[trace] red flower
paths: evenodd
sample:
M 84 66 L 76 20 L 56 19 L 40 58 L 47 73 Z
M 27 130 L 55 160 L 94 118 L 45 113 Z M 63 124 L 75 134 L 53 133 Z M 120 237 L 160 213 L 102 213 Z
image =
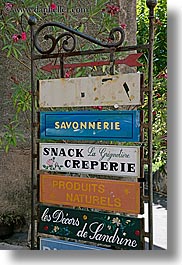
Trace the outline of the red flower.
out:
M 106 10 L 109 15 L 110 13 L 112 17 L 113 16 L 118 13 L 120 12 L 120 7 L 115 5 L 106 4 Z
M 21 39 L 24 41 L 27 39 L 26 32 L 22 32 L 21 35 Z
M 91 108 L 96 109 L 97 109 L 101 111 L 103 108 L 102 106 L 94 106 Z
M 50 4 L 50 9 L 54 11 L 55 9 L 56 11 L 57 5 L 55 3 L 51 3 L 53 4 Z
M 168 75 L 167 77 L 167 73 L 161 73 L 157 76 L 159 78 L 157 79 L 165 78 L 163 79 L 167 79 Z
M 124 24 L 120 24 L 121 28 L 126 29 L 126 27 L 127 25 L 123 23 Z
M 15 34 L 12 36 L 13 42 L 18 42 L 19 38 L 20 40 L 20 35 L 16 34 Z
M 162 94 L 158 93 L 155 95 L 159 98 L 162 96 L 160 95 Z
M 102 106 L 98 106 L 97 108 L 98 110 L 102 110 L 104 108 Z
M 75 70 L 71 68 L 68 70 L 67 71 L 65 74 L 65 78 L 70 78 L 74 71 Z
M 70 78 L 71 74 L 71 71 L 69 69 L 65 74 L 65 78 Z
M 6 4 L 5 2 L 5 7 L 6 11 L 9 11 L 7 12 L 11 11 L 11 10 L 13 6 L 13 4 L 8 2 Z

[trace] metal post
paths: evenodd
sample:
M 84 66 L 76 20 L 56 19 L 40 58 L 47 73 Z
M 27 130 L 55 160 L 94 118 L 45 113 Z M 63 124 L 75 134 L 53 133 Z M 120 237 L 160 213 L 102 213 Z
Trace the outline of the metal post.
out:
M 34 39 L 34 32 L 33 27 L 36 23 L 36 21 L 34 17 L 30 17 L 28 22 L 31 28 L 31 248 L 32 250 L 35 249 L 35 160 L 34 156 L 35 152 L 35 126 L 35 94 L 34 75 L 34 62 L 33 58 L 34 44 L 33 37 Z
M 153 250 L 153 207 L 152 209 L 153 203 L 153 184 L 152 163 L 152 158 L 153 154 L 152 147 L 153 138 L 152 131 L 152 125 L 153 117 L 152 113 L 153 107 L 152 95 L 153 89 L 153 54 L 154 34 L 154 9 L 157 4 L 157 0 L 146 0 L 146 3 L 149 9 L 149 53 L 148 57 L 149 61 L 148 72 L 148 86 L 149 90 L 148 95 L 148 121 L 149 125 L 148 134 L 148 156 L 149 160 L 148 169 L 148 191 L 149 195 L 148 214 L 149 235 L 149 250 Z
M 63 78 L 64 78 L 64 57 L 62 56 L 60 56 L 60 77 Z

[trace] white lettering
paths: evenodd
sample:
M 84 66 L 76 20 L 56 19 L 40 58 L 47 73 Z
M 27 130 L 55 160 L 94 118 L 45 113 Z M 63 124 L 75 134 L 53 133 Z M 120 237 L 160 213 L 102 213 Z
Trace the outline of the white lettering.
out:
M 47 213 L 49 213 L 49 208 L 46 208 L 46 209 L 43 213 L 41 217 L 41 220 L 44 222 L 50 222 L 51 220 L 51 215 Z
M 88 232 L 86 231 L 85 230 L 87 226 L 87 224 L 86 222 L 82 230 L 80 230 L 77 232 L 77 236 L 82 238 L 86 238 L 88 236 Z
M 53 220 L 53 222 L 56 223 L 60 223 L 65 224 L 69 223 L 71 225 L 75 226 L 79 226 L 80 222 L 79 224 L 79 220 L 77 217 L 76 221 L 74 218 L 66 218 L 65 219 L 63 210 L 57 210 L 52 214 Z

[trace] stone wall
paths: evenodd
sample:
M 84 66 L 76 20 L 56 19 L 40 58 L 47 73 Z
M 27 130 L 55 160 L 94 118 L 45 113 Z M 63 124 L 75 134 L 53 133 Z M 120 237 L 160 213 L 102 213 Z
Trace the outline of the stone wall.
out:
M 31 205 L 30 197 L 31 191 L 30 182 L 31 184 L 30 167 L 31 163 L 30 156 L 30 151 L 27 149 L 18 149 L 18 148 L 6 153 L 0 150 L 0 214 L 7 212 L 13 212 L 17 214 L 22 215 L 27 219 L 30 213 Z

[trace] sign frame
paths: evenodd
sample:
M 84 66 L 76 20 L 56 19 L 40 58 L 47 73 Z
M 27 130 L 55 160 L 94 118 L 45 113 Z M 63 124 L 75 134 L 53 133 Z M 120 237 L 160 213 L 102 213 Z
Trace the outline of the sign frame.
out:
M 140 110 L 104 111 L 86 111 L 74 111 L 60 112 L 58 111 L 40 112 L 40 139 L 43 140 L 91 140 L 108 141 L 131 142 L 140 142 Z

